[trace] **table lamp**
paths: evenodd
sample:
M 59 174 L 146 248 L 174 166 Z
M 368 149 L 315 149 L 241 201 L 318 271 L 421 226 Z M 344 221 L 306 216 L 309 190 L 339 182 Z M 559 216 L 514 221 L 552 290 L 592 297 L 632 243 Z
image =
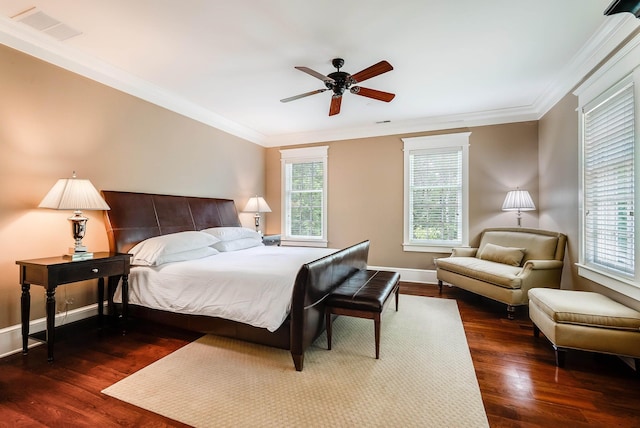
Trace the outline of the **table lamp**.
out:
M 255 226 L 257 232 L 261 233 L 259 228 L 260 224 L 260 213 L 267 212 L 272 212 L 269 206 L 266 202 L 263 197 L 256 196 L 249 199 L 243 211 L 246 212 L 254 212 Z
M 524 190 L 521 190 L 517 188 L 517 189 L 508 192 L 503 204 L 502 209 L 504 211 L 517 211 L 517 225 L 521 228 L 521 211 L 531 211 L 536 209 L 532 199 L 528 191 Z
M 60 179 L 57 182 L 39 204 L 38 208 L 47 208 L 59 210 L 74 210 L 74 215 L 68 219 L 71 223 L 73 237 L 75 241 L 74 247 L 70 248 L 68 256 L 73 260 L 81 260 L 93 258 L 93 253 L 89 252 L 81 242 L 85 235 L 88 218 L 82 215 L 82 210 L 107 210 L 111 209 L 88 179 L 78 179 L 74 170 L 72 178 Z

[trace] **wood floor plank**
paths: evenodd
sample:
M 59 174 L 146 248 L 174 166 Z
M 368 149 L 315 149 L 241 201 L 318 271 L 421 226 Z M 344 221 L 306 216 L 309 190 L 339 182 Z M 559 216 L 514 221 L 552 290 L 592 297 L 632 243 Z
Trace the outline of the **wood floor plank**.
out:
M 533 327 L 525 308 L 520 308 L 514 320 L 507 320 L 505 306 L 456 288 L 445 287 L 441 294 L 436 286 L 402 282 L 401 293 L 456 300 L 460 312 L 489 422 L 491 427 L 640 427 L 640 377 L 620 359 L 614 356 L 596 356 L 588 352 L 568 351 L 565 369 L 556 367 L 554 351 L 545 337 L 533 338 Z M 196 339 L 199 334 L 132 319 L 128 334 L 123 336 L 118 326 L 97 330 L 94 320 L 84 324 L 74 325 L 67 336 L 62 335 L 56 343 L 54 364 L 46 363 L 46 346 L 33 347 L 26 357 L 18 354 L 0 359 L 0 427 L 114 426 L 184 427 L 185 425 L 102 394 L 101 390 Z

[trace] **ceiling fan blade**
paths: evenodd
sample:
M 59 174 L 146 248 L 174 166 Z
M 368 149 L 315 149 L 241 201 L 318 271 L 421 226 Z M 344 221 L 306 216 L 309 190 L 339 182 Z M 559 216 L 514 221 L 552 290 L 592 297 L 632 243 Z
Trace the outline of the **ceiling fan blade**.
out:
M 335 82 L 334 79 L 333 79 L 307 67 L 301 66 L 296 66 L 295 68 L 308 74 L 321 80 L 325 82 Z
M 341 105 L 342 97 L 341 95 L 333 95 L 332 98 L 330 107 L 329 116 L 332 116 L 340 113 L 340 109 Z
M 351 76 L 354 82 L 361 82 L 376 76 L 387 72 L 393 70 L 393 67 L 387 61 L 383 60 L 378 63 L 371 66 Z
M 395 98 L 395 94 L 377 90 L 356 86 L 350 88 L 350 92 L 354 94 L 359 95 L 378 100 L 386 102 L 389 102 Z
M 321 93 L 327 90 L 328 89 L 318 89 L 320 90 L 316 90 L 305 93 L 290 97 L 280 100 L 280 101 L 284 103 L 296 100 L 302 98 L 312 95 L 316 94 Z

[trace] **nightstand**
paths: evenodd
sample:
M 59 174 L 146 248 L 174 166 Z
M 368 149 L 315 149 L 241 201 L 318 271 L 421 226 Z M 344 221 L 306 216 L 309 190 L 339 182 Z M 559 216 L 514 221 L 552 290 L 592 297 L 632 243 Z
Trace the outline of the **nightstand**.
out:
M 22 289 L 21 302 L 21 311 L 23 356 L 28 353 L 29 324 L 30 316 L 30 285 L 36 285 L 43 286 L 46 291 L 46 341 L 48 348 L 48 361 L 52 363 L 55 331 L 55 314 L 56 308 L 55 297 L 56 287 L 69 283 L 94 279 L 98 279 L 98 317 L 102 323 L 104 295 L 104 277 L 116 279 L 122 276 L 122 314 L 124 326 L 122 331 L 126 332 L 126 327 L 128 300 L 128 276 L 130 269 L 130 254 L 99 252 L 94 254 L 92 259 L 72 261 L 67 257 L 63 256 L 17 261 L 16 262 L 20 267 L 20 281 Z M 112 296 L 110 292 L 108 298 L 111 303 Z
M 262 241 L 265 246 L 280 246 L 281 240 L 281 235 L 277 234 L 279 235 L 267 235 L 263 236 Z

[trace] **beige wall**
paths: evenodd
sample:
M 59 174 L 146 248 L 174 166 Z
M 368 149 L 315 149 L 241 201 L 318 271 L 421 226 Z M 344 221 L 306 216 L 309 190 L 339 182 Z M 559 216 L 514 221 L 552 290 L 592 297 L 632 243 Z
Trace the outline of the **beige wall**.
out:
M 578 171 L 579 164 L 578 153 L 578 129 L 577 98 L 572 95 L 567 95 L 548 112 L 539 122 L 540 211 L 540 228 L 560 231 L 566 234 L 568 238 L 565 256 L 565 262 L 562 279 L 562 288 L 569 289 L 576 288 L 579 281 L 575 264 L 578 260 Z
M 329 142 L 328 161 L 328 229 L 329 246 L 339 248 L 367 239 L 371 239 L 370 264 L 379 266 L 420 269 L 434 269 L 433 259 L 438 254 L 407 252 L 402 250 L 403 225 L 403 143 L 401 138 L 433 134 L 426 133 Z M 500 211 L 507 191 L 518 186 L 529 190 L 536 203 L 538 198 L 538 179 L 537 122 L 520 123 L 470 128 L 444 132 L 470 132 L 470 232 L 473 240 L 485 226 L 515 226 L 515 213 Z M 280 148 L 269 148 L 266 157 L 266 196 L 273 210 L 270 214 L 267 233 L 278 233 L 280 229 Z M 538 227 L 537 212 L 523 213 L 523 227 Z
M 20 287 L 16 260 L 43 257 L 65 253 L 72 242 L 68 218 L 70 213 L 35 208 L 58 178 L 69 177 L 74 169 L 80 178 L 89 178 L 98 189 L 139 191 L 234 198 L 241 209 L 251 195 L 264 192 L 264 148 L 38 60 L 0 45 L 0 328 L 19 323 Z M 64 309 L 64 297 L 75 299 L 70 309 L 96 302 L 96 287 L 91 284 L 71 284 L 58 288 L 58 310 Z M 86 212 L 90 218 L 84 243 L 93 251 L 108 250 L 108 244 L 101 213 Z M 33 286 L 32 291 L 32 319 L 44 316 L 44 288 Z M 252 214 L 240 214 L 244 224 L 252 226 Z
M 541 208 L 540 227 L 553 230 L 559 230 L 568 235 L 568 243 L 561 288 L 593 291 L 597 291 L 640 311 L 640 302 L 579 276 L 575 264 L 579 259 L 579 212 L 578 208 L 579 174 L 579 146 L 577 98 L 571 94 L 566 96 L 549 111 L 539 122 L 539 149 Z

